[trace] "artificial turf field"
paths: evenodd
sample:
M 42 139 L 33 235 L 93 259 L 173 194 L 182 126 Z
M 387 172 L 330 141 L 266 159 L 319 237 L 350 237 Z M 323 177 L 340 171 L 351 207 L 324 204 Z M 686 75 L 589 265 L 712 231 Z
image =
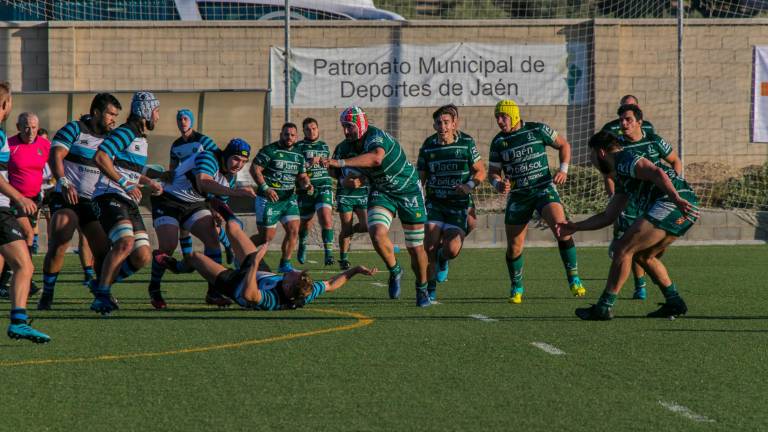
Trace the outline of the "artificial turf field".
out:
M 198 275 L 167 276 L 164 288 L 170 309 L 153 311 L 146 298 L 148 270 L 113 288 L 122 308 L 107 319 L 88 311 L 90 296 L 82 285 L 76 257 L 70 256 L 57 288 L 55 311 L 31 311 L 36 327 L 51 334 L 54 342 L 41 346 L 0 337 L 0 378 L 5 396 L 0 408 L 0 431 L 17 430 L 408 430 L 635 431 L 762 430 L 768 429 L 768 298 L 765 285 L 766 246 L 674 247 L 663 257 L 689 306 L 689 315 L 673 321 L 644 318 L 662 298 L 657 289 L 649 289 L 648 301 L 630 300 L 632 284 L 626 285 L 612 322 L 580 322 L 573 314 L 574 308 L 594 301 L 602 290 L 608 266 L 605 248 L 580 248 L 580 270 L 588 290 L 587 300 L 570 298 L 557 249 L 527 249 L 525 273 L 526 295 L 522 305 L 507 304 L 508 278 L 502 250 L 467 250 L 452 263 L 449 281 L 439 286 L 440 304 L 426 309 L 415 308 L 412 272 L 405 277 L 401 301 L 386 300 L 386 272 L 370 280 L 360 276 L 343 288 L 297 311 L 267 312 L 211 308 L 202 304 L 205 287 Z M 372 251 L 351 254 L 355 263 L 379 264 Z M 543 342 L 566 353 L 556 356 L 531 344 Z M 319 264 L 309 264 L 319 278 L 331 273 Z M 267 262 L 277 261 L 272 252 Z

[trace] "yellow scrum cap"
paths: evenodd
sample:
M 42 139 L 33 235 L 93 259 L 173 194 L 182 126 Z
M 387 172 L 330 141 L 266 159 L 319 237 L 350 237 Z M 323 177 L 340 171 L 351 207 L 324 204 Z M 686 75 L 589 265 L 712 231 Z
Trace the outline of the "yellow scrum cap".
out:
M 511 120 L 512 126 L 517 125 L 520 121 L 520 113 L 519 108 L 515 101 L 510 99 L 499 101 L 496 105 L 494 115 L 505 114 L 509 116 Z

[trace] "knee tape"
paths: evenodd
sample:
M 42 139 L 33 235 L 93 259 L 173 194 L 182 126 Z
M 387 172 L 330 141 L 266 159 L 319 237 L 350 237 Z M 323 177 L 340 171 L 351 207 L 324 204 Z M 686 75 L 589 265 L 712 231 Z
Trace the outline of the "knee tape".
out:
M 424 239 L 424 232 L 425 234 L 424 227 L 420 229 L 412 230 L 404 230 L 405 244 L 407 248 L 417 247 L 423 245 Z
M 113 227 L 108 234 L 109 239 L 112 243 L 116 243 L 119 240 L 124 237 L 134 237 L 133 225 L 130 223 L 121 223 L 123 224 L 118 224 Z
M 393 216 L 391 214 L 388 210 L 379 207 L 375 207 L 368 210 L 368 226 L 370 227 L 374 225 L 379 224 L 385 225 L 386 228 L 389 229 L 391 225 Z M 423 235 L 423 229 L 422 232 Z
M 135 251 L 142 247 L 150 247 L 149 235 L 145 232 L 140 232 L 134 235 L 134 243 L 132 251 Z

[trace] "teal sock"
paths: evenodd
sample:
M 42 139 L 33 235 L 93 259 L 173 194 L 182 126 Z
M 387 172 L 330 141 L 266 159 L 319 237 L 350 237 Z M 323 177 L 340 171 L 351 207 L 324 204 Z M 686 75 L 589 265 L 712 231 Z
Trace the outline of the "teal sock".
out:
M 57 279 L 59 273 L 57 272 L 55 273 L 43 273 L 43 293 L 53 293 Z
M 347 252 L 340 252 L 340 260 L 344 261 L 348 261 L 348 257 L 349 253 Z
M 429 280 L 427 284 L 427 289 L 431 291 L 436 290 L 437 284 L 437 280 L 433 279 L 431 280 Z
M 516 288 L 523 289 L 522 279 L 523 281 L 523 267 L 524 261 L 522 253 L 521 255 L 511 259 L 507 256 L 506 258 L 506 262 L 510 279 L 512 284 L 512 288 Z
M 402 269 L 398 261 L 397 260 L 393 267 L 388 267 L 388 269 L 390 273 L 391 276 L 396 276 L 402 272 Z
M 644 276 L 635 276 L 634 278 L 634 282 L 635 290 L 643 289 L 646 288 L 646 281 Z
M 299 245 L 303 247 L 306 246 L 306 242 L 308 237 L 308 230 L 305 228 L 299 230 Z
M 568 282 L 571 283 L 578 277 L 578 270 L 576 248 L 573 239 L 570 239 L 566 241 L 558 241 L 559 252 L 567 275 Z
M 333 251 L 333 246 L 334 232 L 332 228 L 330 229 L 322 229 L 321 233 L 322 237 L 325 254 L 326 257 L 332 255 Z
M 285 265 L 289 265 L 291 261 L 292 260 L 288 259 L 281 258 L 279 263 L 279 267 L 283 267 Z
M 610 308 L 614 306 L 615 303 L 617 298 L 617 294 L 614 294 L 607 292 L 604 291 L 598 301 L 597 306 L 601 306 Z
M 664 296 L 666 300 L 670 300 L 674 299 L 679 298 L 679 294 L 674 283 L 673 282 L 670 286 L 661 288 L 662 293 Z
M 27 312 L 25 308 L 12 308 L 10 314 L 10 319 L 12 324 L 26 324 L 28 320 Z

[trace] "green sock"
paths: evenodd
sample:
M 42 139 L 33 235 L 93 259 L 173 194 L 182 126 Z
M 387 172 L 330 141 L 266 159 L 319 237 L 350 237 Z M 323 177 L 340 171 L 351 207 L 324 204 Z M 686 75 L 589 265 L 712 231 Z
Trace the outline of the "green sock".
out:
M 524 260 L 522 254 L 517 257 L 511 259 L 508 257 L 506 257 L 506 262 L 510 279 L 512 284 L 512 288 L 517 288 L 522 289 L 523 287 L 522 281 L 523 277 L 523 268 Z
M 299 232 L 299 245 L 303 247 L 304 246 L 306 246 L 306 243 L 308 235 L 308 231 L 306 228 L 302 228 Z
M 597 304 L 599 306 L 607 307 L 609 308 L 613 307 L 616 301 L 617 297 L 617 295 L 604 291 L 600 297 Z
M 348 257 L 349 253 L 347 252 L 340 252 L 340 260 L 344 261 L 348 261 Z
M 574 279 L 578 277 L 578 270 L 576 248 L 573 239 L 565 241 L 558 241 L 558 245 L 561 258 L 565 268 L 568 281 L 572 283 Z
M 333 246 L 334 232 L 332 228 L 330 229 L 322 229 L 321 233 L 324 247 L 325 255 L 330 256 L 333 251 Z
M 427 286 L 429 290 L 435 290 L 437 285 L 437 280 L 433 279 L 428 281 Z
M 428 283 L 419 283 L 418 280 L 415 284 L 417 292 L 418 291 L 423 291 L 428 289 Z
M 634 282 L 635 290 L 637 290 L 646 288 L 646 284 L 645 277 L 643 276 L 635 276 L 634 278 Z
M 674 283 L 673 282 L 670 286 L 661 288 L 662 293 L 664 296 L 666 300 L 670 300 L 674 299 L 679 298 L 679 294 Z
M 397 260 L 393 267 L 388 267 L 388 269 L 390 273 L 391 276 L 395 276 L 401 273 L 402 271 L 401 267 L 398 261 Z

